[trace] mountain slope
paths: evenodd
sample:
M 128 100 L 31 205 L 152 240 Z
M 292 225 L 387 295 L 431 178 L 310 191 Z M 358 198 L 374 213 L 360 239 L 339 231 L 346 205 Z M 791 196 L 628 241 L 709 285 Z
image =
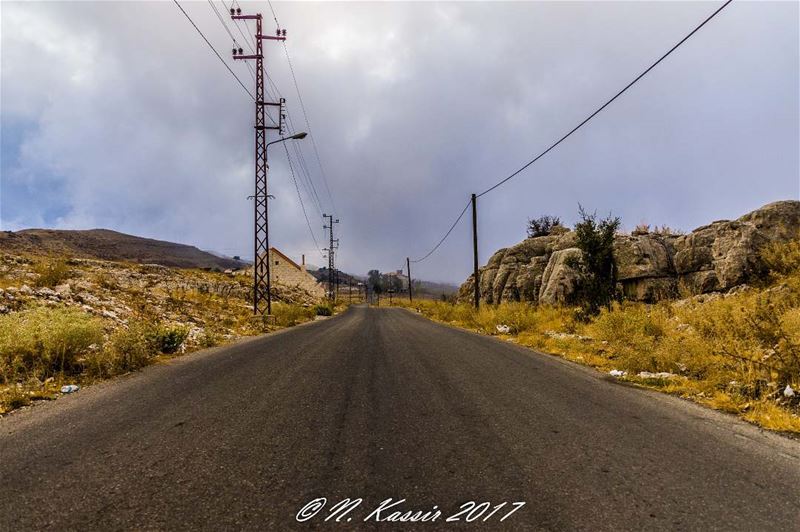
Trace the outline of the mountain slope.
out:
M 225 269 L 243 267 L 245 263 L 229 258 L 219 257 L 192 246 L 130 235 L 106 229 L 75 230 L 27 229 L 15 232 L 0 232 L 0 252 L 23 254 L 46 255 L 62 255 L 78 258 L 90 258 L 106 260 L 121 260 L 140 263 L 150 263 L 179 268 L 216 268 Z

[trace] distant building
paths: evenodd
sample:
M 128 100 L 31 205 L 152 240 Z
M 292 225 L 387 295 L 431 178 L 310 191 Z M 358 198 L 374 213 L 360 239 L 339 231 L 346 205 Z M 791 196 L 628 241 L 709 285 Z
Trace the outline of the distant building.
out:
M 326 294 L 325 290 L 312 275 L 307 272 L 305 265 L 305 255 L 302 255 L 301 266 L 280 251 L 272 246 L 269 251 L 270 275 L 270 282 L 273 284 L 279 284 L 292 287 L 300 287 L 316 297 L 323 298 Z M 252 270 L 250 272 L 252 276 Z
M 397 270 L 393 272 L 388 272 L 386 275 L 390 278 L 395 278 L 399 280 L 401 285 L 402 289 L 407 290 L 408 288 L 408 277 L 403 274 L 403 270 Z

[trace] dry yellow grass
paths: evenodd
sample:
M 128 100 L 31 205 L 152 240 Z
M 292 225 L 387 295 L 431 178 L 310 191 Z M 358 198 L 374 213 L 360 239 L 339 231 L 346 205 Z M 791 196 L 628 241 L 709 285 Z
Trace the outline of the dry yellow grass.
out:
M 61 384 L 72 383 L 85 384 L 128 372 L 167 358 L 229 341 L 237 337 L 259 334 L 312 320 L 319 312 L 332 313 L 344 307 L 308 306 L 275 301 L 270 319 L 254 318 L 250 301 L 244 298 L 251 279 L 197 270 L 157 270 L 155 275 L 135 276 L 139 273 L 148 273 L 149 266 L 123 263 L 66 261 L 58 258 L 26 258 L 5 256 L 0 263 L 0 288 L 36 285 L 48 288 L 63 283 L 71 286 L 72 293 L 81 293 L 81 302 L 89 295 L 95 300 L 87 310 L 73 299 L 54 301 L 32 295 L 17 296 L 0 317 L 0 414 L 28 404 L 33 400 L 57 397 Z M 101 313 L 109 307 L 116 311 L 117 317 Z

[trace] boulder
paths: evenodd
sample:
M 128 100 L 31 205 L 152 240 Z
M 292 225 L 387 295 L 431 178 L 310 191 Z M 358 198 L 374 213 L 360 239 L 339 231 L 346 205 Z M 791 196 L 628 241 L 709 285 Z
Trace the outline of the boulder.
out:
M 782 226 L 762 224 L 760 230 L 755 223 L 737 220 L 735 221 L 718 221 L 697 229 L 691 233 L 680 237 L 676 240 L 675 267 L 682 284 L 694 294 L 704 293 L 708 291 L 727 290 L 735 286 L 763 276 L 766 269 L 760 254 L 762 247 L 772 241 L 781 239 L 782 235 L 788 233 Z
M 494 281 L 501 262 L 504 256 L 507 248 L 503 248 L 495 253 L 484 268 L 479 269 L 479 279 L 480 295 L 481 299 L 485 299 L 489 303 L 495 303 L 494 292 Z
M 574 261 L 580 260 L 582 253 L 579 248 L 568 248 L 553 252 L 543 273 L 539 295 L 538 302 L 544 304 L 555 304 L 568 302 L 579 286 L 580 280 L 580 273 L 570 264 Z
M 619 235 L 614 239 L 614 256 L 617 269 L 617 280 L 622 281 L 647 278 L 659 278 L 675 276 L 675 269 L 672 258 L 674 251 L 673 238 L 653 234 Z
M 786 240 L 797 237 L 800 230 L 800 201 L 792 200 L 784 200 L 768 204 L 739 218 L 738 222 L 750 224 L 772 240 Z

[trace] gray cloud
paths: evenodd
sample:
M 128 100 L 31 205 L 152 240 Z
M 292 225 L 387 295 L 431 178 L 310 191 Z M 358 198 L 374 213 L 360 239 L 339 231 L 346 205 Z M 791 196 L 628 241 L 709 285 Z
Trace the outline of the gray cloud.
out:
M 473 192 L 479 192 L 511 172 L 578 123 L 715 9 L 716 3 L 275 3 L 277 14 L 289 33 L 289 49 L 341 222 L 341 265 L 350 272 L 399 268 L 407 255 L 420 256 L 436 243 Z M 107 227 L 249 256 L 250 252 L 252 168 L 252 103 L 172 3 L 2 3 L 2 81 L 3 133 L 2 220 L 4 226 Z M 641 82 L 575 135 L 523 174 L 480 200 L 481 257 L 522 238 L 526 217 L 548 212 L 573 222 L 578 204 L 621 215 L 628 228 L 642 221 L 690 229 L 714 219 L 733 217 L 772 200 L 798 196 L 798 91 L 798 7 L 797 3 L 734 3 Z M 281 149 L 273 151 L 271 167 L 273 242 L 292 255 L 315 253 Z M 414 269 L 425 278 L 461 281 L 471 265 L 469 225 L 465 219 L 438 253 Z M 269 72 L 287 98 L 296 128 L 305 126 L 281 48 L 268 47 Z M 185 2 L 184 6 L 225 58 L 231 42 L 206 2 Z M 309 141 L 300 144 L 325 210 L 331 209 Z M 322 222 L 304 197 L 318 239 Z M 253 83 L 243 64 L 231 66 L 247 84 Z

